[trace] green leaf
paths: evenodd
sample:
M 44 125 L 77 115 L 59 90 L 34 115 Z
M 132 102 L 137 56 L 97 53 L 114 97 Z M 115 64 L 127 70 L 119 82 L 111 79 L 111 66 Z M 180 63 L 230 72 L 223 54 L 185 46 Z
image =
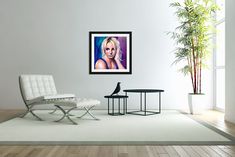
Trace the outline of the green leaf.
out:
M 173 64 L 183 63 L 184 67 L 179 70 L 186 75 L 190 73 L 191 71 L 194 76 L 194 71 L 200 68 L 198 67 L 206 68 L 206 61 L 212 52 L 210 45 L 210 40 L 211 36 L 215 33 L 214 23 L 215 21 L 213 17 L 214 12 L 220 8 L 216 4 L 214 0 L 183 0 L 183 2 L 180 0 L 179 2 L 177 1 L 170 4 L 170 7 L 176 8 L 175 14 L 179 22 L 179 26 L 177 26 L 173 32 L 168 33 L 171 37 L 176 43 L 178 47 L 174 50 L 175 59 Z

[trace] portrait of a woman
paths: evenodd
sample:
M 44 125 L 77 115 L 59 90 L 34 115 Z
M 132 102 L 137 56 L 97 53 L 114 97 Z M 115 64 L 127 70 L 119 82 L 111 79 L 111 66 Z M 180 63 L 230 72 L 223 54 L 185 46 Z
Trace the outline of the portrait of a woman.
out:
M 97 60 L 95 64 L 95 69 L 125 69 L 121 62 L 122 52 L 120 48 L 120 42 L 114 37 L 106 37 L 103 41 L 101 47 L 102 57 Z
M 89 64 L 90 74 L 131 74 L 131 32 L 90 32 L 89 37 L 90 41 L 90 45 L 89 49 L 90 51 Z

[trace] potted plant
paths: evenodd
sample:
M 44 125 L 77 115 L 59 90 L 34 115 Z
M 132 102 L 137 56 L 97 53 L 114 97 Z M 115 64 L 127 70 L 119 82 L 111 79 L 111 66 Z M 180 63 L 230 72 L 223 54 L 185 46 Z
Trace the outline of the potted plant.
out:
M 196 114 L 193 102 L 194 102 L 195 97 L 200 97 L 204 95 L 202 92 L 202 68 L 206 67 L 206 63 L 209 53 L 210 55 L 211 50 L 209 50 L 210 40 L 213 31 L 213 13 L 219 8 L 213 0 L 183 0 L 183 2 L 174 2 L 169 5 L 176 9 L 176 15 L 180 24 L 175 30 L 174 32 L 170 32 L 171 38 L 175 40 L 177 45 L 175 52 L 175 58 L 174 65 L 180 62 L 185 65 L 179 70 L 186 75 L 189 74 L 190 76 L 193 92 L 194 93 L 189 93 L 188 98 L 190 111 L 192 114 Z M 197 99 L 195 105 L 200 105 Z

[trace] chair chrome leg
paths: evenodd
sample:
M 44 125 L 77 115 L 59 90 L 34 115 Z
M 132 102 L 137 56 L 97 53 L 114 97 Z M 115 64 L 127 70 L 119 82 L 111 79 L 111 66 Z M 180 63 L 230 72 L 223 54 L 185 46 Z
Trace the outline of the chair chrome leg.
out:
M 84 109 L 87 111 L 81 116 L 80 116 L 76 118 L 81 118 L 87 114 L 89 114 L 93 119 L 98 120 L 100 120 L 98 118 L 93 115 L 90 111 L 94 106 L 93 106 L 89 108 L 84 107 Z
M 72 116 L 68 113 L 71 111 L 76 108 L 78 107 L 73 107 L 68 110 L 67 111 L 60 106 L 59 105 L 55 105 L 56 107 L 62 111 L 63 115 L 60 119 L 55 121 L 56 122 L 58 122 L 62 120 L 66 117 L 67 117 L 69 121 L 76 125 L 78 124 L 69 117 Z
M 43 121 L 40 117 L 35 114 L 32 109 L 33 107 L 34 106 L 29 106 L 31 107 L 27 106 L 27 110 L 24 114 L 20 116 L 21 118 L 25 117 L 28 113 L 30 113 L 39 120 L 42 121 Z
M 26 116 L 29 112 L 28 110 L 26 111 L 21 115 L 20 114 L 20 118 L 22 118 Z
M 35 114 L 32 110 L 29 110 L 30 113 L 35 117 L 41 121 L 43 121 L 40 117 Z

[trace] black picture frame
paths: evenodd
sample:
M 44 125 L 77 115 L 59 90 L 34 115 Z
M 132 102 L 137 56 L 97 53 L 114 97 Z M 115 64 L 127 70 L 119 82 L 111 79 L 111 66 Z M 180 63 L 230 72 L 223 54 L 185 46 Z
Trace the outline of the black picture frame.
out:
M 121 31 L 115 32 L 111 31 L 90 31 L 89 34 L 89 74 L 132 74 L 132 32 L 130 31 Z M 113 49 L 115 56 L 118 52 L 119 53 L 121 57 L 115 57 L 119 58 L 117 61 L 112 53 L 109 53 L 110 55 L 106 55 L 108 54 L 108 50 L 106 52 L 105 45 L 107 46 L 110 41 L 114 45 L 115 49 Z

